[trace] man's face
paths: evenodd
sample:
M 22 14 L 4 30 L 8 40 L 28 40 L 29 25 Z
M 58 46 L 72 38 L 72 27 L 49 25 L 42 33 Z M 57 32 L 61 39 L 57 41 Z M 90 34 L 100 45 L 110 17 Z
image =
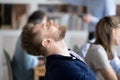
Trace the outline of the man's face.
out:
M 66 27 L 62 26 L 59 25 L 55 23 L 51 20 L 52 21 L 45 22 L 47 23 L 38 24 L 36 28 L 36 30 L 40 30 L 41 34 L 41 37 L 44 38 L 51 38 L 55 40 L 56 41 L 63 39 L 65 35 L 66 31 Z
M 50 38 L 52 38 L 56 41 L 63 39 L 65 35 L 66 31 L 66 27 L 65 26 L 61 26 L 57 24 L 56 25 L 53 21 L 49 21 L 51 22 L 48 22 L 48 35 L 52 37 Z

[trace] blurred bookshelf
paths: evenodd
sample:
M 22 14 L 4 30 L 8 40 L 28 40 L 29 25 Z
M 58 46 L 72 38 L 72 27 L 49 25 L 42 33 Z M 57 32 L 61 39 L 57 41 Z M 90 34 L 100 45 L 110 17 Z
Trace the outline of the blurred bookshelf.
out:
M 75 16 L 74 17 L 75 19 L 73 21 L 77 22 L 73 24 L 77 24 L 73 26 L 76 28 L 72 30 L 80 30 L 77 28 L 80 28 L 81 21 L 77 16 L 80 12 L 81 14 L 84 8 L 83 7 L 73 6 L 63 2 L 55 0 L 47 0 L 43 1 L 43 0 L 41 1 L 36 4 L 39 10 L 40 10 L 46 13 L 46 15 L 50 18 L 48 19 L 52 19 L 54 20 L 58 23 L 60 23 L 60 20 L 61 18 L 64 14 L 65 13 L 61 10 L 64 10 L 64 8 L 68 10 L 66 11 L 69 11 L 74 12 Z M 10 4 L 12 3 L 8 4 L 7 3 L 5 4 L 0 4 L 0 29 L 18 29 L 19 23 L 19 21 L 22 15 L 23 16 L 25 14 L 27 14 L 27 15 L 25 15 L 26 18 L 22 20 L 28 19 L 27 18 L 28 14 L 28 8 L 29 10 L 28 5 L 31 5 L 29 4 Z M 72 14 L 71 16 L 73 16 Z M 23 22 L 25 22 L 24 20 Z M 67 24 L 66 26 L 68 26 Z
M 55 20 L 58 24 L 63 25 L 69 28 L 67 29 L 70 30 L 80 30 L 78 31 L 86 29 L 84 24 L 85 24 L 82 20 L 80 16 L 79 18 L 79 14 L 83 14 L 85 10 L 85 7 L 73 6 L 74 5 L 64 4 L 59 4 L 55 5 L 57 4 L 52 5 L 48 4 L 48 5 L 39 4 L 39 10 L 43 11 L 44 12 L 45 12 L 49 19 L 51 19 Z
M 0 27 L 2 29 L 16 29 L 18 25 L 18 23 L 20 16 L 24 14 L 25 12 L 26 14 L 27 8 L 26 9 L 27 5 L 23 4 L 0 4 L 0 20 L 1 18 Z
M 116 13 L 119 17 L 120 15 L 120 5 L 117 5 L 117 10 L 115 11 L 117 11 Z
M 29 5 L 33 5 L 33 4 L 37 5 L 37 8 L 41 10 L 45 11 L 45 12 L 48 16 L 49 18 L 53 19 L 57 22 L 60 23 L 60 19 L 64 14 L 63 10 L 67 8 L 68 11 L 70 12 L 70 11 L 76 15 L 72 15 L 73 21 L 69 22 L 72 24 L 73 28 L 68 29 L 71 30 L 83 30 L 87 28 L 83 26 L 88 26 L 83 23 L 85 22 L 82 22 L 81 18 L 78 17 L 78 15 L 86 12 L 86 8 L 84 7 L 69 5 L 68 0 L 35 0 L 34 1 L 30 0 L 3 0 L 3 1 L 1 0 L 0 3 L 0 29 L 18 29 L 20 17 L 25 14 L 28 14 L 24 16 L 27 17 L 29 13 Z M 120 0 L 116 0 L 117 12 L 116 12 L 120 17 L 120 3 L 119 5 Z M 65 26 L 69 26 L 69 24 L 67 23 L 68 25 Z M 69 0 L 69 1 L 73 1 L 71 0 Z M 26 19 L 22 19 L 24 20 Z M 71 20 L 70 18 L 69 20 Z M 22 21 L 24 22 L 26 21 Z

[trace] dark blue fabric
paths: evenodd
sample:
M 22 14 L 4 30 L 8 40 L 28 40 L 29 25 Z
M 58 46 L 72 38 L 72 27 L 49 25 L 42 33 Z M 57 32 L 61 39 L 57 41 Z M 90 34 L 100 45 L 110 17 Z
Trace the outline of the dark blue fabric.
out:
M 52 55 L 47 57 L 46 65 L 46 69 L 45 80 L 96 80 L 95 76 L 91 70 L 90 70 L 86 64 L 73 56 L 69 57 L 67 57 L 59 55 Z

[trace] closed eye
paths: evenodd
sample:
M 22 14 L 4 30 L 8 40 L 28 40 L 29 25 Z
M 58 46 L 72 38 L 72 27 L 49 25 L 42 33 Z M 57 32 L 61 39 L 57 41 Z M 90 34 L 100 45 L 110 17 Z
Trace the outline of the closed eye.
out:
M 47 29 L 49 29 L 49 25 L 47 24 L 45 25 Z

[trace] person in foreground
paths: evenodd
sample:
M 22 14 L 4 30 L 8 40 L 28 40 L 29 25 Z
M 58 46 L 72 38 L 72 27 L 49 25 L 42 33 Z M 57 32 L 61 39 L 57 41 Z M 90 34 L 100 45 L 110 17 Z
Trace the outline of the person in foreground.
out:
M 29 53 L 33 55 L 42 55 L 46 57 L 46 69 L 45 80 L 96 80 L 94 73 L 93 73 L 83 61 L 77 58 L 70 54 L 64 41 L 65 31 L 66 33 L 66 27 L 58 25 L 52 21 L 53 20 L 47 21 L 47 17 L 44 17 L 42 22 L 36 25 L 30 24 L 25 25 L 28 27 L 24 27 L 21 35 L 22 47 Z
M 120 80 L 120 61 L 115 53 L 113 55 L 112 48 L 114 46 L 120 44 L 120 17 L 116 16 L 107 16 L 109 17 L 105 17 L 101 19 L 98 23 L 96 27 L 95 36 L 96 39 L 94 43 L 91 44 L 87 54 L 85 58 L 85 60 L 90 67 L 94 72 L 96 75 L 97 80 Z

